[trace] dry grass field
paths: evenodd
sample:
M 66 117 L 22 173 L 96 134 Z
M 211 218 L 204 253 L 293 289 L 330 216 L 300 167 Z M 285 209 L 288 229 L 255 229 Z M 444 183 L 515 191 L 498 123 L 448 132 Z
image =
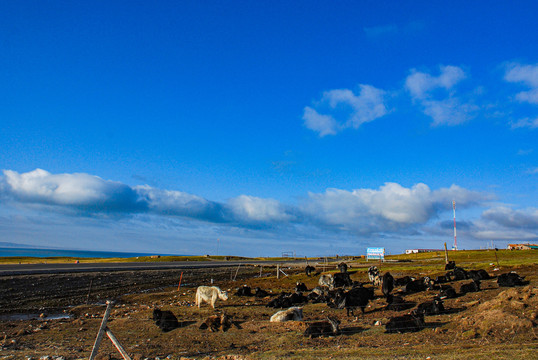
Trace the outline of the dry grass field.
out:
M 277 294 L 283 291 L 293 291 L 296 282 L 304 282 L 309 289 L 316 287 L 319 275 L 308 277 L 303 273 L 303 266 L 283 269 L 287 275 L 276 279 L 276 268 L 246 266 L 213 270 L 186 271 L 183 276 L 183 286 L 177 290 L 178 273 L 165 271 L 123 272 L 96 274 L 76 274 L 0 277 L 0 359 L 39 359 L 43 357 L 70 359 L 88 359 L 106 307 L 105 299 L 116 300 L 108 325 L 132 359 L 281 359 L 538 359 L 538 287 L 538 251 L 497 251 L 497 260 L 494 251 L 470 251 L 450 252 L 450 259 L 465 269 L 484 269 L 493 276 L 514 270 L 531 282 L 527 286 L 500 288 L 494 278 L 482 282 L 482 290 L 444 301 L 448 313 L 425 317 L 426 327 L 418 332 L 387 334 L 384 326 L 390 317 L 407 313 L 385 310 L 386 303 L 379 288 L 375 290 L 376 297 L 368 306 L 364 315 L 356 310 L 357 317 L 347 316 L 345 310 L 332 309 L 325 304 L 306 303 L 303 307 L 304 320 L 273 324 L 268 320 L 278 309 L 265 307 L 272 297 L 260 298 L 235 296 L 235 291 L 244 284 Z M 395 277 L 409 276 L 444 275 L 444 253 L 390 256 L 388 262 L 369 264 L 362 260 L 347 260 L 353 281 L 368 282 L 367 267 L 376 264 L 382 274 L 389 270 Z M 216 311 L 206 304 L 199 309 L 193 304 L 196 286 L 210 284 L 212 278 L 217 286 L 230 292 L 229 301 L 217 300 Z M 311 338 L 302 335 L 308 324 L 332 316 L 340 320 L 341 335 Z M 236 322 L 227 332 L 212 332 L 198 328 L 209 315 L 225 313 Z M 172 311 L 181 323 L 179 327 L 164 334 L 152 320 L 153 308 Z M 98 359 L 122 359 L 120 355 L 106 337 L 99 351 Z M 26 313 L 64 314 L 65 318 L 16 320 L 13 316 Z M 439 291 L 430 290 L 404 296 L 406 300 L 418 303 L 432 299 Z M 336 261 L 325 269 L 325 273 L 334 272 Z M 54 287 L 62 284 L 65 295 L 61 296 Z M 90 280 L 95 286 L 89 297 L 87 285 Z M 323 272 L 323 267 L 310 260 L 318 272 Z M 79 286 L 77 291 L 68 292 L 71 282 L 73 288 Z M 463 281 L 451 283 L 457 289 Z M 236 273 L 236 281 L 229 280 Z

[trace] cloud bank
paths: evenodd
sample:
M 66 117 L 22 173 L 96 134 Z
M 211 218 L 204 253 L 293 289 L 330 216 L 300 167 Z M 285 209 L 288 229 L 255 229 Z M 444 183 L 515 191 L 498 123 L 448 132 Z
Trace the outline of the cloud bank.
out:
M 284 204 L 274 199 L 267 199 L 246 195 L 242 195 L 221 203 L 179 191 L 159 189 L 144 185 L 131 187 L 125 184 L 82 173 L 66 174 L 52 174 L 44 170 L 37 169 L 26 173 L 4 170 L 0 182 L 0 195 L 3 203 L 46 207 L 48 211 L 54 210 L 65 213 L 71 210 L 73 215 L 116 214 L 124 215 L 145 214 L 167 218 L 177 218 L 224 225 L 241 228 L 262 228 L 309 226 L 366 235 L 389 231 L 397 231 L 426 223 L 435 217 L 455 199 L 460 207 L 467 207 L 493 199 L 492 195 L 469 190 L 456 186 L 432 190 L 425 184 L 420 183 L 408 188 L 396 183 L 386 183 L 378 189 L 356 189 L 351 191 L 339 189 L 329 189 L 322 193 L 310 193 L 298 204 Z
M 325 193 L 319 194 L 310 193 L 307 201 L 303 209 L 310 217 L 316 219 L 318 223 L 362 234 L 373 234 L 393 231 L 397 231 L 424 224 L 434 218 L 454 200 L 463 208 L 478 204 L 493 199 L 492 195 L 467 190 L 454 185 L 450 187 L 432 191 L 427 185 L 420 183 L 415 185 L 410 188 L 406 188 L 396 183 L 387 183 L 378 189 L 358 189 L 351 191 L 336 189 L 328 189 Z
M 147 185 L 131 186 L 84 173 L 52 174 L 44 170 L 37 169 L 26 173 L 4 170 L 0 178 L 0 223 L 11 232 L 26 233 L 33 227 L 36 234 L 48 234 L 49 241 L 55 241 L 54 233 L 72 225 L 93 230 L 61 230 L 62 237 L 77 236 L 89 231 L 112 242 L 126 241 L 121 235 L 145 244 L 155 236 L 170 242 L 173 251 L 176 239 L 185 248 L 184 253 L 207 251 L 207 238 L 226 238 L 249 248 L 248 244 L 254 241 L 266 244 L 273 243 L 281 248 L 285 244 L 308 244 L 309 248 L 323 249 L 333 243 L 348 249 L 366 245 L 371 242 L 392 247 L 402 244 L 442 241 L 451 238 L 451 204 L 454 199 L 465 221 L 458 221 L 459 238 L 465 239 L 466 244 L 482 244 L 486 241 L 538 241 L 538 208 L 517 209 L 491 202 L 497 198 L 494 194 L 475 191 L 455 185 L 434 189 L 421 182 L 409 187 L 390 181 L 377 188 L 359 188 L 351 190 L 330 188 L 322 192 L 308 192 L 296 204 L 285 204 L 277 200 L 243 195 L 221 202 L 212 201 L 196 195 L 174 190 L 159 189 Z M 83 235 L 90 242 L 94 241 L 90 235 Z M 317 244 L 310 244 L 314 238 Z

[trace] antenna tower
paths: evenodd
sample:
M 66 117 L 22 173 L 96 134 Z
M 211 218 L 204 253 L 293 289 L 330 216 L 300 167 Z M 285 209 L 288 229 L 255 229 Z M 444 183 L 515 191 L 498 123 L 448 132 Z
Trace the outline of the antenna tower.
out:
M 457 245 L 456 225 L 456 214 L 455 210 L 456 206 L 455 204 L 455 200 L 453 200 L 453 205 L 454 223 L 454 243 L 453 250 L 458 250 Z

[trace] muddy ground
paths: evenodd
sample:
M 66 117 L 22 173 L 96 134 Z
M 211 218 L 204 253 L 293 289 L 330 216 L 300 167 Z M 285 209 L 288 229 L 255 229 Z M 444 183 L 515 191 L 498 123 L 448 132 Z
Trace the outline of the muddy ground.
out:
M 316 287 L 318 276 L 308 277 L 298 268 L 283 269 L 287 275 L 277 280 L 274 269 L 262 269 L 251 267 L 190 270 L 184 270 L 181 287 L 178 292 L 179 270 L 12 276 L 0 278 L 0 359 L 39 359 L 43 357 L 70 359 L 87 359 L 92 349 L 108 300 L 116 300 L 108 325 L 132 359 L 178 359 L 182 358 L 209 359 L 347 358 L 352 359 L 536 359 L 538 347 L 537 315 L 538 301 L 536 264 L 495 270 L 485 267 L 491 275 L 514 270 L 530 279 L 530 285 L 514 288 L 499 288 L 495 279 L 482 281 L 482 291 L 445 300 L 446 314 L 426 317 L 426 328 L 415 333 L 386 334 L 384 326 L 390 317 L 406 313 L 410 310 L 398 312 L 385 310 L 386 303 L 379 290 L 364 315 L 347 317 L 345 310 L 330 309 L 326 304 L 307 304 L 303 306 L 304 320 L 284 323 L 269 323 L 270 316 L 279 310 L 265 307 L 272 297 L 260 298 L 234 296 L 236 290 L 240 285 L 258 286 L 274 294 L 292 290 L 297 281 L 304 282 L 309 289 Z M 196 286 L 211 284 L 211 278 L 215 284 L 231 293 L 228 302 L 218 301 L 216 311 L 205 304 L 199 309 L 193 305 Z M 303 332 L 312 321 L 325 319 L 329 314 L 341 320 L 341 336 L 310 338 L 303 336 Z M 164 334 L 152 321 L 153 308 L 172 311 L 180 321 L 180 327 Z M 227 331 L 212 332 L 199 329 L 200 324 L 209 316 L 224 312 L 237 323 Z M 98 359 L 122 359 L 120 355 L 106 337 L 99 351 Z M 426 291 L 405 296 L 406 300 L 417 303 L 431 299 L 438 291 Z M 365 268 L 351 266 L 352 280 L 367 282 Z M 417 274 L 410 263 L 406 268 L 391 273 L 397 277 Z M 24 314 L 37 317 L 18 321 Z M 440 266 L 436 274 L 445 273 Z M 452 283 L 458 289 L 462 282 Z

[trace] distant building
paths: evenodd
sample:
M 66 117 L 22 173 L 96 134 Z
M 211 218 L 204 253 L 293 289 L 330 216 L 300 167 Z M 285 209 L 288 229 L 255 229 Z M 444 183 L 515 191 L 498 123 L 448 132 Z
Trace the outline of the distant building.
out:
M 432 252 L 436 252 L 443 251 L 445 250 L 437 249 L 408 249 L 404 252 L 407 254 L 419 253 Z
M 538 250 L 538 245 L 536 244 L 532 244 L 526 243 L 528 244 L 509 244 L 507 248 L 507 249 L 512 250 Z

